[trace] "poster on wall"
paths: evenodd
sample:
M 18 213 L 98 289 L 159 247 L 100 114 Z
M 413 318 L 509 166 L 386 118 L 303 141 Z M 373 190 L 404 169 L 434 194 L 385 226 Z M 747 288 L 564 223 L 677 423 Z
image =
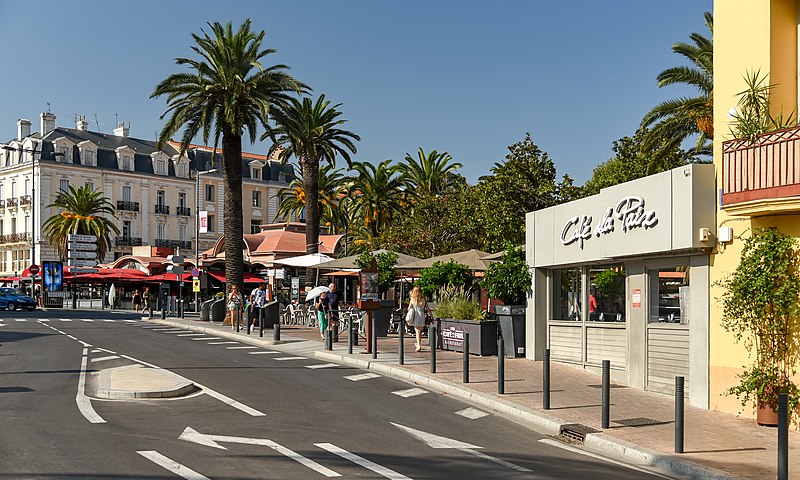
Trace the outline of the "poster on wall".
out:
M 59 261 L 45 261 L 43 264 L 43 279 L 45 291 L 52 292 L 60 292 L 62 289 L 63 281 L 62 283 L 63 275 L 63 263 Z

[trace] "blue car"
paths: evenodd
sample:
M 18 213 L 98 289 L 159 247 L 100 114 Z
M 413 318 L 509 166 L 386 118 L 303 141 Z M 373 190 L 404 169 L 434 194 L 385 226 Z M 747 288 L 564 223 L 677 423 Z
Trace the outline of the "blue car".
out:
M 37 301 L 17 288 L 0 288 L 0 309 L 6 309 L 10 311 L 14 311 L 18 308 L 25 308 L 29 310 L 35 310 L 37 306 Z

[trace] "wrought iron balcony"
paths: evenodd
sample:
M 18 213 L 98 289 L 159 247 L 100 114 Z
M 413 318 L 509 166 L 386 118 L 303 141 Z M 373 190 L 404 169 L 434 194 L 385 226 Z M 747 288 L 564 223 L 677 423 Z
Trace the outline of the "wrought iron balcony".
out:
M 190 216 L 191 214 L 191 209 L 188 207 L 182 207 L 178 206 L 176 210 L 176 214 L 179 216 Z
M 6 243 L 14 243 L 29 242 L 32 238 L 30 233 L 14 233 L 10 234 L 0 235 L 0 241 L 5 244 Z
M 759 135 L 754 142 L 742 139 L 728 141 L 723 143 L 723 154 L 721 183 L 722 187 L 721 204 L 722 208 L 730 213 L 749 215 L 781 211 L 800 211 L 800 126 Z
M 184 249 L 191 249 L 192 243 L 191 241 L 172 240 L 166 239 L 155 239 L 154 244 L 157 247 L 177 248 Z
M 126 211 L 139 212 L 139 203 L 131 201 L 117 201 L 117 210 Z
M 154 213 L 157 214 L 161 214 L 168 215 L 169 213 L 169 205 L 158 204 L 154 206 Z
M 15 198 L 10 198 L 6 199 L 6 205 L 10 208 L 17 207 L 18 205 L 18 200 Z
M 20 201 L 19 202 L 21 206 L 28 206 L 32 204 L 32 199 L 31 195 L 24 195 L 20 197 Z
M 140 237 L 136 237 L 116 236 L 115 239 L 115 246 L 142 246 L 142 240 Z

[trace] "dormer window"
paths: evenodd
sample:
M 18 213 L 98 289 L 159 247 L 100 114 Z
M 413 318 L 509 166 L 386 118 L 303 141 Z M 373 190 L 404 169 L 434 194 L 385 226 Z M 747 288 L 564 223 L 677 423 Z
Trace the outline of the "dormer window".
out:
M 57 150 L 58 155 L 54 156 L 57 162 L 66 163 L 70 163 L 71 157 L 67 154 L 72 150 L 67 145 L 58 145 Z
M 156 167 L 155 169 L 155 173 L 159 175 L 167 175 L 167 166 L 166 159 L 160 158 L 161 159 L 157 159 L 155 163 Z
M 261 170 L 257 168 L 253 168 L 251 171 L 251 176 L 252 178 L 257 180 L 260 179 L 261 171 Z
M 81 164 L 85 166 L 97 166 L 97 146 L 90 141 L 87 140 L 79 143 L 78 145 Z
M 260 180 L 262 176 L 262 170 L 265 164 L 258 160 L 253 160 L 249 162 L 250 174 L 250 178 L 254 180 Z
M 132 165 L 133 161 L 133 160 L 132 156 L 128 155 L 124 155 L 121 157 L 122 169 L 128 171 L 132 171 L 133 169 Z
M 118 167 L 120 170 L 127 171 L 134 171 L 134 150 L 127 146 L 123 146 L 116 149 L 115 151 L 117 155 Z
M 189 178 L 189 158 L 184 154 L 182 155 L 175 155 L 172 157 L 173 165 L 174 163 L 175 176 L 181 178 Z

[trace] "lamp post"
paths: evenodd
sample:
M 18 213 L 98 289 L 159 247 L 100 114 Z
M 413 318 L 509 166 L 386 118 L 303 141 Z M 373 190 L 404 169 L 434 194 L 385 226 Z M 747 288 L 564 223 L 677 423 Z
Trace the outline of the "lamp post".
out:
M 200 176 L 217 172 L 217 169 L 209 169 L 202 171 L 195 171 L 196 182 L 195 209 L 195 215 L 196 219 L 195 230 L 196 235 L 195 242 L 195 259 L 196 267 L 199 271 L 199 237 L 200 231 L 199 220 L 200 190 Z M 200 312 L 199 303 L 199 292 L 195 292 L 195 313 Z

